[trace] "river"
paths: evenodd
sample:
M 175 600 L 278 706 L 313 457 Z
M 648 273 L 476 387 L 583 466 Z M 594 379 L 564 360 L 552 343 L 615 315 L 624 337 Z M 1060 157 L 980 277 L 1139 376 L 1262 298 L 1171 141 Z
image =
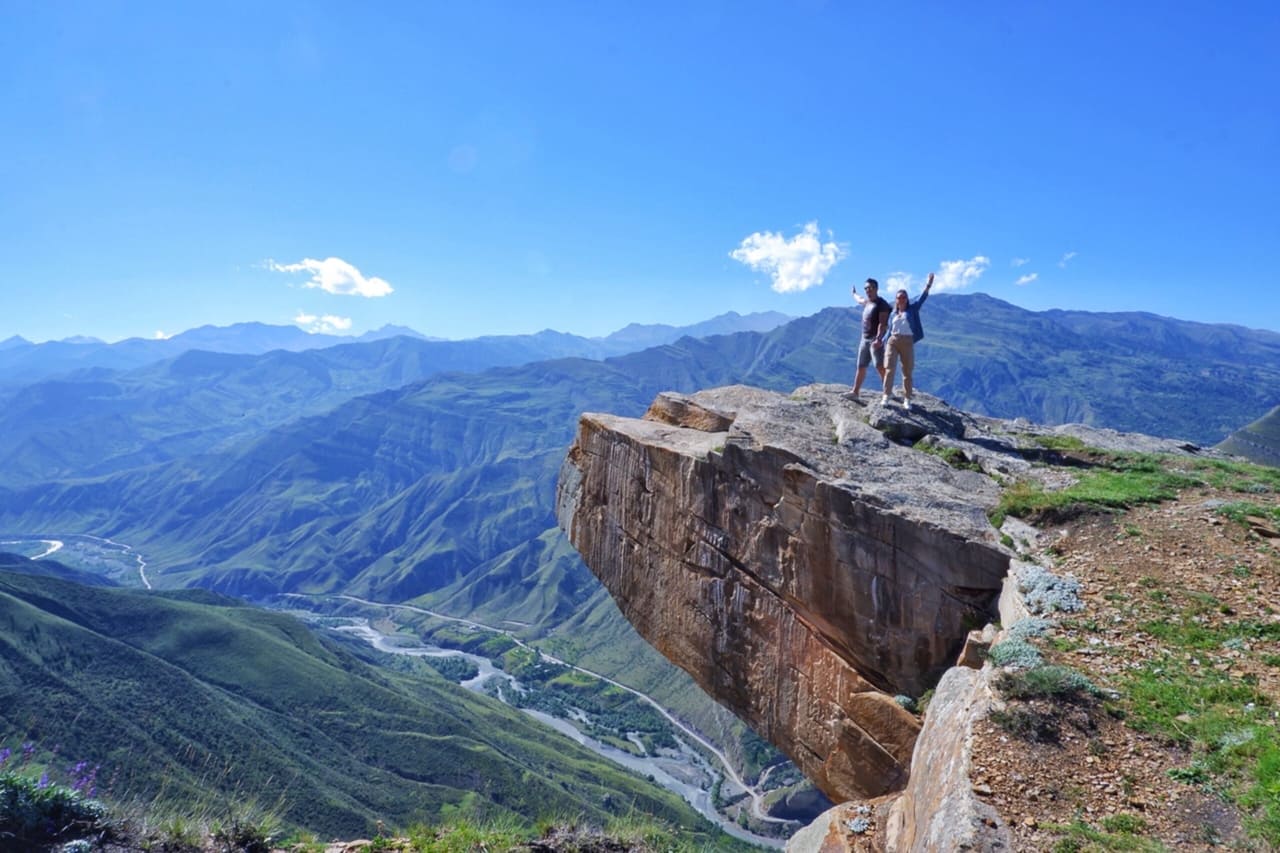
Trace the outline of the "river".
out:
M 785 839 L 765 837 L 745 830 L 715 809 L 710 792 L 716 777 L 722 777 L 722 792 L 728 796 L 744 791 L 758 798 L 758 793 L 744 785 L 719 751 L 712 748 L 720 761 L 725 763 L 719 772 L 701 754 L 678 736 L 679 750 L 664 750 L 658 755 L 635 755 L 587 736 L 569 721 L 532 709 L 521 710 L 600 755 L 643 776 L 651 777 L 656 783 L 679 796 L 705 817 L 736 838 L 769 848 L 780 849 L 785 845 Z M 515 690 L 521 689 L 512 677 L 494 666 L 489 659 L 455 650 L 406 642 L 400 635 L 389 636 L 373 628 L 368 620 L 352 617 L 349 623 L 332 629 L 360 638 L 382 652 L 420 657 L 460 657 L 474 664 L 479 670 L 477 675 L 461 684 L 464 688 L 477 692 L 492 693 L 486 688 L 490 679 L 501 678 Z M 679 735 L 692 736 L 705 746 L 705 741 L 661 710 L 679 730 Z M 651 698 L 618 684 L 652 703 Z M 587 673 L 611 683 L 617 683 L 594 673 Z M 495 691 L 501 699 L 502 690 Z

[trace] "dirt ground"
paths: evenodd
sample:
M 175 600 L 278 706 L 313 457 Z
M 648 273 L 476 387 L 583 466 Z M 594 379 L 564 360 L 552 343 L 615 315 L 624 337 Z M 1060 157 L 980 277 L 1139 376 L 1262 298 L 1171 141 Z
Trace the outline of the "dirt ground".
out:
M 1178 500 L 1110 515 L 1094 514 L 1049 527 L 1041 525 L 1043 550 L 1032 556 L 1056 575 L 1072 575 L 1082 583 L 1083 612 L 1057 615 L 1050 633 L 1034 641 L 1049 663 L 1061 663 L 1082 673 L 1104 690 L 1121 690 L 1130 671 L 1166 653 L 1163 645 L 1141 627 L 1175 614 L 1211 629 L 1232 620 L 1253 620 L 1269 625 L 1280 621 L 1280 542 L 1273 521 L 1234 522 L 1214 510 L 1214 501 L 1240 501 L 1242 496 L 1200 488 L 1186 491 Z M 1197 757 L 1186 748 L 1133 730 L 1122 718 L 1125 698 L 1122 694 L 1082 704 L 1035 702 L 1021 708 L 1051 722 L 1052 732 L 1014 734 L 989 718 L 978 725 L 972 781 L 976 792 L 1009 822 L 1018 851 L 1267 849 L 1261 841 L 1247 837 L 1239 813 L 1207 783 L 1180 781 Z M 1280 641 L 1259 640 L 1180 655 L 1177 664 L 1194 670 L 1209 668 L 1255 687 L 1271 700 L 1259 712 L 1275 726 L 1280 696 Z M 1274 493 L 1247 496 L 1256 505 L 1274 507 L 1280 500 Z M 1131 829 L 1100 840 L 1087 832 L 1107 827 Z

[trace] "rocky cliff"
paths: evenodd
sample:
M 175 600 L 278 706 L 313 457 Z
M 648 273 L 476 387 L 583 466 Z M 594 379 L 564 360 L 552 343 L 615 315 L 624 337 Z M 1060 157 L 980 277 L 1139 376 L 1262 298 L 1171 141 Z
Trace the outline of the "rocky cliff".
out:
M 739 386 L 684 395 L 660 394 L 642 420 L 585 413 L 561 471 L 557 512 L 563 529 L 642 635 L 716 698 L 782 750 L 834 801 L 872 797 L 904 787 L 921 724 L 894 696 L 919 697 L 954 664 L 970 630 L 993 621 L 1012 555 L 986 517 L 1001 495 L 997 480 L 1038 474 L 1036 433 L 1081 431 L 1092 445 L 1135 450 L 1179 450 L 1180 444 L 1079 427 L 1046 428 L 973 416 L 921 395 L 913 412 L 850 400 L 839 386 L 818 385 L 785 395 Z M 899 803 L 896 819 L 905 849 L 928 835 L 927 815 L 938 801 L 925 792 Z M 957 677 L 946 701 L 957 706 L 957 720 L 973 719 L 974 694 L 986 685 Z M 964 750 L 942 736 L 928 746 L 939 771 Z M 980 807 L 965 805 L 975 827 L 984 822 Z
M 586 414 L 562 470 L 558 503 L 561 525 L 643 636 L 785 753 L 833 800 L 884 793 L 904 784 L 919 723 L 892 698 L 897 694 L 917 696 L 953 662 L 968 630 L 990 620 L 1009 562 L 983 512 L 999 494 L 989 478 L 895 443 L 867 419 L 866 409 L 843 398 L 835 386 L 813 386 L 788 396 L 737 386 L 685 397 L 666 393 L 657 399 L 643 420 Z M 957 414 L 940 408 L 915 415 L 954 432 L 964 430 Z

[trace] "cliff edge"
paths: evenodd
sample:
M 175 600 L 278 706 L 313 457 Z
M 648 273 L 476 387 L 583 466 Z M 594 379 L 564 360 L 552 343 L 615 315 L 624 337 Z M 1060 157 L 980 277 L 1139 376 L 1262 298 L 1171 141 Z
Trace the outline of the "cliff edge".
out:
M 1039 464 L 1049 452 L 1037 436 L 1064 438 L 1113 451 L 1186 454 L 1200 449 L 1179 442 L 1073 425 L 1053 428 L 970 415 L 923 394 L 912 411 L 851 400 L 842 386 L 814 385 L 784 395 L 738 385 L 686 395 L 660 394 L 642 419 L 585 413 L 561 471 L 556 506 L 561 527 L 643 637 L 788 756 L 832 801 L 870 801 L 905 788 L 914 756 L 932 769 L 905 796 L 881 802 L 893 849 L 933 849 L 941 836 L 961 842 L 969 826 L 969 845 L 998 850 L 1008 839 L 996 815 L 970 792 L 966 777 L 972 726 L 992 702 L 989 677 L 973 669 L 953 669 L 973 629 L 1026 615 L 1006 579 L 1020 569 L 1007 532 L 996 531 L 987 517 L 1002 495 L 1001 481 L 1041 478 L 1050 490 L 1070 480 L 1059 467 Z M 921 721 L 902 705 L 937 685 L 929 716 L 934 732 L 920 741 Z
M 789 396 L 738 386 L 691 395 L 661 394 L 642 420 L 586 413 L 561 472 L 557 505 L 561 526 L 641 634 L 717 699 L 783 751 L 832 800 L 883 794 L 904 785 L 919 723 L 892 698 L 897 694 L 919 696 L 952 662 L 969 629 L 991 620 L 1009 561 L 983 512 L 999 495 L 991 479 L 890 441 L 832 386 L 812 386 Z M 964 429 L 954 413 L 940 409 L 915 417 L 949 423 L 950 432 Z

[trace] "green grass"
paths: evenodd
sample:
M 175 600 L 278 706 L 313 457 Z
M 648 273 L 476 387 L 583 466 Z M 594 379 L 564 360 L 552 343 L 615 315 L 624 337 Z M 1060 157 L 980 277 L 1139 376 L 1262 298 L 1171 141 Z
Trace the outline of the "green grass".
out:
M 1265 519 L 1274 522 L 1280 522 L 1280 506 L 1272 507 L 1266 507 L 1247 501 L 1230 502 L 1217 508 L 1217 513 L 1240 525 L 1249 526 L 1249 517 Z
M 1060 835 L 1060 839 L 1049 849 L 1055 853 L 1100 853 L 1104 851 L 1131 851 L 1135 853 L 1156 853 L 1167 850 L 1159 841 L 1143 837 L 1146 826 L 1142 819 L 1132 815 L 1119 814 L 1103 819 L 1101 830 L 1079 818 L 1069 824 L 1047 824 L 1045 828 Z
M 1201 484 L 1200 480 L 1167 466 L 1162 458 L 1146 455 L 1105 453 L 1095 467 L 1083 471 L 1078 481 L 1065 489 L 1049 491 L 1035 480 L 1020 480 L 1005 490 L 998 504 L 991 512 L 992 523 L 998 527 L 1006 516 L 1034 519 L 1055 512 L 1073 513 L 1084 510 L 1116 510 L 1174 499 L 1179 490 Z
M 17 845 L 17 849 L 37 849 L 44 845 L 77 839 L 106 828 L 107 810 L 102 803 L 67 785 L 48 782 L 48 775 L 0 769 L 0 841 Z
M 1239 492 L 1258 492 L 1263 491 L 1280 492 L 1280 469 L 1272 467 L 1224 460 L 1196 460 L 1192 466 L 1194 470 L 1201 473 L 1209 484 L 1218 489 Z
M 953 446 L 946 446 L 921 442 L 914 445 L 914 449 L 938 457 L 955 469 L 979 471 L 983 470 L 980 465 L 970 460 L 961 449 Z
M 1006 516 L 1035 519 L 1052 513 L 1072 513 L 1084 510 L 1116 510 L 1174 499 L 1182 489 L 1207 484 L 1216 488 L 1245 494 L 1280 491 L 1280 469 L 1244 463 L 1198 459 L 1162 454 L 1117 453 L 1089 447 L 1073 436 L 1035 436 L 1032 440 L 1045 448 L 1072 454 L 1086 463 L 1078 481 L 1066 489 L 1048 492 L 1036 480 L 1019 480 L 1006 489 L 1000 501 L 990 514 L 993 524 L 999 528 Z M 1280 522 L 1280 508 L 1264 508 L 1246 500 L 1219 507 L 1219 513 L 1241 524 L 1249 514 Z M 1124 530 L 1128 536 L 1140 535 L 1141 531 L 1131 526 Z
M 1190 762 L 1170 775 L 1189 784 L 1209 786 L 1237 804 L 1244 813 L 1243 823 L 1252 836 L 1272 846 L 1280 846 L 1280 735 L 1270 721 L 1272 699 L 1258 689 L 1252 676 L 1235 677 L 1214 667 L 1216 651 L 1247 648 L 1254 642 L 1274 642 L 1280 638 L 1280 625 L 1245 619 L 1213 626 L 1195 620 L 1196 605 L 1174 618 L 1147 622 L 1141 626 L 1167 653 L 1130 671 L 1121 684 L 1126 723 L 1135 729 L 1158 736 L 1190 750 Z
M 1084 451 L 1087 446 L 1080 438 L 1074 436 L 1053 434 L 1054 435 L 1038 435 L 1032 436 L 1033 442 L 1046 449 L 1060 451 Z
M 385 850 L 405 849 L 419 853 L 468 853 L 479 850 L 511 850 L 534 839 L 537 834 L 533 828 L 521 822 L 508 818 L 486 821 L 479 821 L 464 816 L 433 826 L 419 824 L 410 829 L 407 835 L 408 846 L 396 848 L 386 844 Z

